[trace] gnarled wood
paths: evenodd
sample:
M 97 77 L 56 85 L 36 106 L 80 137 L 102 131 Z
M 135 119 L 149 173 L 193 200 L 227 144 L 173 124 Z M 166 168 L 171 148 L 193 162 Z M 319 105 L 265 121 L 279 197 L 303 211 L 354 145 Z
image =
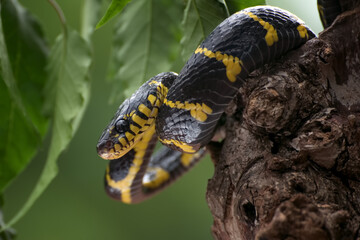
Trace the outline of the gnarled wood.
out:
M 360 8 L 351 8 L 360 1 L 346 1 L 348 11 L 339 16 L 332 26 L 297 50 L 291 52 L 275 63 L 253 73 L 227 111 L 227 137 L 222 144 L 213 144 L 209 147 L 215 166 L 215 174 L 208 184 L 207 201 L 214 218 L 213 235 L 218 239 L 360 239 L 359 231 L 360 227 Z

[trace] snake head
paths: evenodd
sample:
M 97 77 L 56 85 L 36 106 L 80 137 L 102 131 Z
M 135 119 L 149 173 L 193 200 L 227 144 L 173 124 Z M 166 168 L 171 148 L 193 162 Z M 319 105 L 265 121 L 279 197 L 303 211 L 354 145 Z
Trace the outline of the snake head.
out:
M 127 139 L 126 135 L 129 135 L 129 128 L 130 124 L 129 117 L 131 112 L 129 99 L 126 99 L 120 106 L 114 117 L 109 124 L 102 134 L 98 142 L 97 147 L 97 151 L 99 156 L 105 159 L 114 159 L 119 158 L 131 149 L 131 144 L 132 142 Z
M 135 94 L 130 98 L 125 100 L 120 106 L 114 117 L 99 139 L 97 146 L 98 155 L 104 159 L 110 160 L 120 158 L 133 148 L 140 139 L 149 126 L 153 124 L 154 118 L 152 117 L 152 110 L 145 106 L 146 100 L 143 95 Z M 143 109 L 146 107 L 147 111 Z
M 97 146 L 97 151 L 99 156 L 108 160 L 120 158 L 133 148 L 141 139 L 144 133 L 155 123 L 155 119 L 158 113 L 158 110 L 168 90 L 165 83 L 170 84 L 178 75 L 174 73 L 160 73 L 146 82 L 129 98 L 124 101 L 120 106 L 114 117 L 99 139 Z

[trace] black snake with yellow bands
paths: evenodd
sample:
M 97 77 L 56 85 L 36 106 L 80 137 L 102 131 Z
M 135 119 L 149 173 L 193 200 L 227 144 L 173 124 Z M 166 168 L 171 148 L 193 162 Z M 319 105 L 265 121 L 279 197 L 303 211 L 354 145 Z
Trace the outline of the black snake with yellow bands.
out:
M 100 138 L 97 147 L 98 154 L 103 158 L 111 160 L 106 170 L 105 181 L 106 190 L 109 195 L 126 203 L 135 203 L 141 201 L 155 193 L 188 169 L 205 154 L 204 146 L 212 139 L 218 121 L 227 106 L 244 83 L 249 73 L 289 51 L 300 46 L 315 35 L 304 23 L 291 13 L 275 7 L 263 6 L 245 9 L 232 15 L 215 28 L 211 34 L 200 44 L 178 75 L 172 72 L 160 73 L 146 82 L 128 99 L 121 104 L 113 119 Z M 167 146 L 160 150 L 155 157 L 151 157 L 157 138 L 162 143 Z

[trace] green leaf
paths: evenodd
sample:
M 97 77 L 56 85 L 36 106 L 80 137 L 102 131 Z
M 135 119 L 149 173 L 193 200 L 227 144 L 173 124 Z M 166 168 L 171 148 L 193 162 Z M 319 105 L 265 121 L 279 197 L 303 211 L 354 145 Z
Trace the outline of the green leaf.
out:
M 126 4 L 130 2 L 132 0 L 112 0 L 112 1 L 105 14 L 101 19 L 97 25 L 96 24 L 96 29 L 100 28 L 102 26 L 111 19 L 121 12 L 122 10 L 126 5 Z
M 35 153 L 43 137 L 47 130 L 48 120 L 42 112 L 44 97 L 42 93 L 47 75 L 45 69 L 48 52 L 40 26 L 34 18 L 15 0 L 8 0 L 6 1 L 1 1 L 0 36 L 0 119 L 0 139 L 2 139 L 2 144 L 0 144 L 0 194 L 4 190 L 7 185 L 23 170 Z
M 172 70 L 172 63 L 179 58 L 178 43 L 179 39 L 181 8 L 181 2 L 172 0 L 139 0 L 130 2 L 119 18 L 115 28 L 115 35 L 113 51 L 112 76 L 115 82 L 111 97 L 112 101 L 116 100 L 118 102 L 122 100 L 124 96 L 128 97 L 145 81 L 158 73 Z
M 51 51 L 49 65 L 48 64 L 49 76 L 46 88 L 46 96 L 48 105 L 48 109 L 52 109 L 53 122 L 50 148 L 44 168 L 34 189 L 22 208 L 8 224 L 7 228 L 11 226 L 19 220 L 30 208 L 56 175 L 58 171 L 57 166 L 57 159 L 61 153 L 67 146 L 77 130 L 89 98 L 89 81 L 88 74 L 91 63 L 91 51 L 88 43 L 80 37 L 78 33 L 74 31 L 70 31 L 69 33 L 58 37 Z
M 266 4 L 265 0 L 226 0 L 228 7 L 231 14 L 248 7 L 260 5 L 264 5 Z
M 89 41 L 95 29 L 96 23 L 100 14 L 100 12 L 101 0 L 83 0 L 82 11 L 81 24 L 81 28 L 80 33 L 81 31 L 81 37 L 86 40 Z
M 228 16 L 228 13 L 226 5 L 224 1 L 210 0 L 188 0 L 184 13 L 182 25 L 183 29 L 183 36 L 181 40 L 182 51 L 181 54 L 183 59 L 187 60 L 194 51 L 199 44 L 210 32 Z

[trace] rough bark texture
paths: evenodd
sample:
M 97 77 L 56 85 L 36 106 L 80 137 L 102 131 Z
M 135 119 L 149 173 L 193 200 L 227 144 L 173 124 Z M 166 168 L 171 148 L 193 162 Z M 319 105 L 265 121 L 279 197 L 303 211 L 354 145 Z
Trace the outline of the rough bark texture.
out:
M 215 164 L 215 174 L 208 184 L 207 200 L 214 219 L 212 230 L 214 238 L 220 239 L 360 239 L 360 73 L 360 14 L 359 1 L 347 1 L 347 11 L 340 15 L 330 28 L 321 33 L 319 37 L 310 41 L 299 49 L 291 52 L 275 63 L 253 73 L 227 111 L 226 138 L 223 143 L 213 143 L 208 146 Z

